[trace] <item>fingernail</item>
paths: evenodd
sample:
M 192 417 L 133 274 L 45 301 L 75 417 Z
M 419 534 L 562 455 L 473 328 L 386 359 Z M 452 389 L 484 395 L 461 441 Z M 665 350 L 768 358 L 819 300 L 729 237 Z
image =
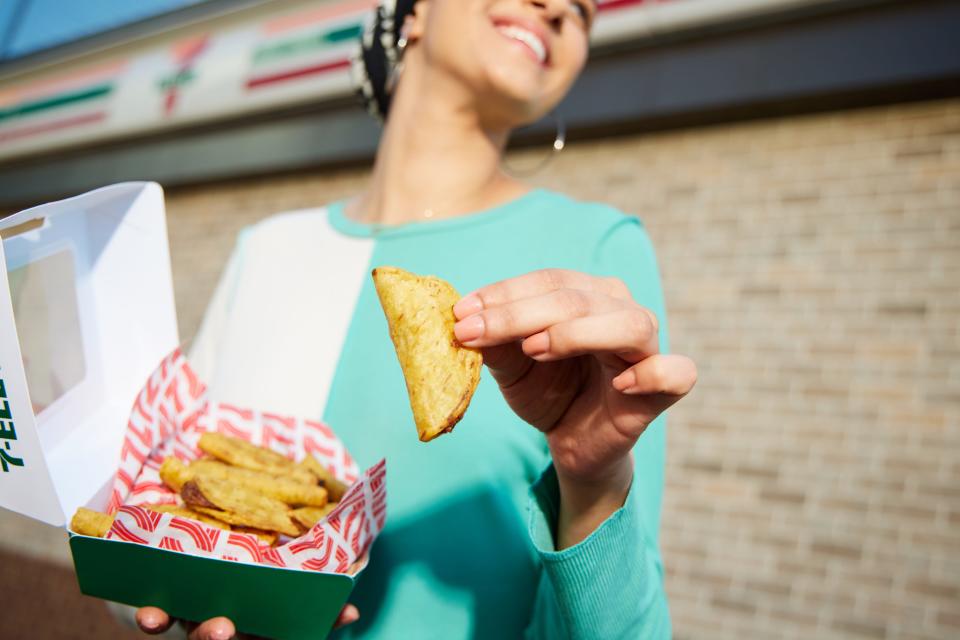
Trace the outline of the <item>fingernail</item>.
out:
M 211 631 L 210 636 L 211 640 L 230 640 L 234 635 L 231 631 L 222 628 L 218 628 Z
M 483 303 L 478 295 L 471 293 L 456 303 L 453 308 L 456 319 L 461 319 L 479 312 L 483 310 Z
M 542 355 L 548 352 L 550 347 L 550 339 L 548 333 L 544 332 L 530 337 L 525 340 L 523 344 L 523 350 L 529 357 L 534 358 Z
M 615 389 L 620 392 L 627 392 L 632 387 L 636 385 L 636 375 L 632 370 L 628 370 L 620 374 L 620 375 L 613 379 L 612 383 Z
M 145 628 L 149 630 L 154 630 L 160 626 L 160 621 L 159 617 L 153 614 L 147 614 L 141 617 L 140 624 Z
M 480 315 L 474 315 L 457 322 L 454 326 L 454 331 L 457 339 L 460 343 L 465 344 L 478 338 L 484 334 L 485 328 L 483 317 Z

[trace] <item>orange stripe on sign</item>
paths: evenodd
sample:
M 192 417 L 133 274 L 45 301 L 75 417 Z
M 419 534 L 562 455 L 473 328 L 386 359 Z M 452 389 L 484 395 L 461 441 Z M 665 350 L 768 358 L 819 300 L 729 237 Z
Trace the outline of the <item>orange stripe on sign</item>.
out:
M 61 74 L 55 77 L 22 86 L 15 86 L 0 92 L 0 108 L 16 104 L 36 98 L 43 97 L 84 86 L 96 84 L 113 78 L 125 69 L 127 61 L 120 61 L 85 69 L 65 75 Z
M 317 75 L 342 69 L 347 69 L 351 66 L 351 62 L 348 58 L 331 62 L 291 70 L 279 73 L 252 78 L 247 81 L 246 86 L 248 90 L 314 75 Z
M 264 23 L 262 30 L 266 35 L 276 35 L 296 29 L 354 13 L 371 10 L 377 6 L 379 0 L 351 0 L 353 1 L 339 3 L 283 17 Z
M 182 65 L 186 64 L 196 58 L 206 48 L 209 38 L 207 34 L 186 39 L 175 43 L 171 48 L 171 53 L 178 64 Z

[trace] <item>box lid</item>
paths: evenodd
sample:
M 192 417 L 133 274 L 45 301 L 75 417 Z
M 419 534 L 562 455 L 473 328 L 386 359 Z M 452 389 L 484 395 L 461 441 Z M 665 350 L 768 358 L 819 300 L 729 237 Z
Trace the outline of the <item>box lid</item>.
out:
M 54 525 L 62 526 L 79 505 L 102 508 L 117 466 L 131 404 L 151 371 L 178 343 L 162 189 L 155 183 L 120 183 L 65 200 L 28 209 L 0 221 L 2 238 L 0 291 L 0 506 Z

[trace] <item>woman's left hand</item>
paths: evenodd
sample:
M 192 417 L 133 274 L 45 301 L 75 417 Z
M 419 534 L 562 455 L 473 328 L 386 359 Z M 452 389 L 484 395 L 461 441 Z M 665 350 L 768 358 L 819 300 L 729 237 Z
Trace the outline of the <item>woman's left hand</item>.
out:
M 552 269 L 533 272 L 486 286 L 461 299 L 454 308 L 456 338 L 466 346 L 481 348 L 486 363 L 511 408 L 524 420 L 545 433 L 561 488 L 560 548 L 577 543 L 623 502 L 632 479 L 631 449 L 650 422 L 691 390 L 697 377 L 695 363 L 686 356 L 659 354 L 657 317 L 634 301 L 626 285 L 617 278 L 598 277 L 575 271 Z

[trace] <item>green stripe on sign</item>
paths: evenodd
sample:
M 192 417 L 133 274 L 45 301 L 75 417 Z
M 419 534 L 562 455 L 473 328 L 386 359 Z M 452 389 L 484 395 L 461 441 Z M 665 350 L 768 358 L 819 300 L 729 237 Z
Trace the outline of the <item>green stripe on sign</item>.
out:
M 325 48 L 331 45 L 361 38 L 363 28 L 360 23 L 325 32 L 289 40 L 259 48 L 255 53 L 253 59 L 254 64 L 258 64 L 284 57 Z
M 112 92 L 113 85 L 107 84 L 76 92 L 62 94 L 41 100 L 19 104 L 5 110 L 0 110 L 0 122 L 27 115 L 60 107 L 96 99 L 106 96 Z

